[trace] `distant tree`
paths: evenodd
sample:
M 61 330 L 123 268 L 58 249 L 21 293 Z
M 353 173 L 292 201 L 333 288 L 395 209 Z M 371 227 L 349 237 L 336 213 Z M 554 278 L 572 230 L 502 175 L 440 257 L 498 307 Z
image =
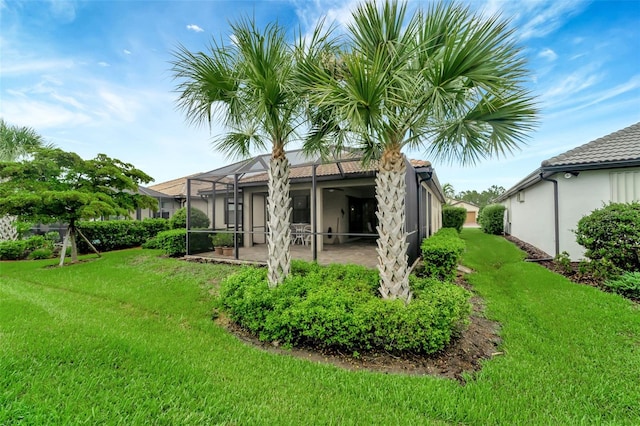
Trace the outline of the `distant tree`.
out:
M 443 192 L 445 196 L 447 199 L 451 199 L 455 198 L 455 191 L 453 185 L 449 183 L 446 183 L 442 185 Z
M 68 224 L 67 239 L 71 245 L 72 262 L 77 262 L 77 222 L 82 219 L 92 219 L 110 215 L 125 215 L 139 208 L 157 209 L 157 202 L 154 198 L 137 193 L 139 184 L 151 182 L 152 178 L 132 165 L 102 154 L 91 160 L 84 160 L 76 154 L 58 149 L 42 148 L 33 152 L 30 157 L 19 162 L 0 162 L 0 215 L 9 214 L 15 215 L 24 220 L 41 223 L 63 222 Z M 65 254 L 63 249 L 61 256 L 61 265 Z
M 471 203 L 481 208 L 482 208 L 490 204 L 494 203 L 497 198 L 505 192 L 505 189 L 501 186 L 493 185 L 485 191 L 479 192 L 475 190 L 463 191 L 459 193 L 454 197 L 459 200 Z

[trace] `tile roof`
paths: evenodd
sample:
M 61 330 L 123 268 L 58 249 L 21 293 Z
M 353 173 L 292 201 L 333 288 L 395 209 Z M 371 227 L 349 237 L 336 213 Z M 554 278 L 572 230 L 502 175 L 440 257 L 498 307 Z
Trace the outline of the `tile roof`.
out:
M 632 162 L 636 159 L 640 165 L 640 122 L 595 140 L 556 156 L 542 162 L 542 169 L 573 165 L 605 165 L 609 163 Z
M 535 170 L 502 194 L 496 201 L 501 202 L 519 191 L 529 187 L 541 181 L 541 173 L 556 173 L 562 171 L 570 171 L 636 166 L 640 166 L 640 122 L 620 130 L 543 161 L 540 168 Z
M 149 186 L 149 189 L 163 193 L 173 197 L 185 197 L 187 191 L 186 187 L 187 179 L 201 175 L 198 173 L 179 178 Z M 200 191 L 204 191 L 211 190 L 212 184 L 211 182 L 207 182 L 195 180 L 191 180 L 191 195 L 194 196 L 198 195 Z M 223 189 L 227 186 L 217 184 L 217 189 Z

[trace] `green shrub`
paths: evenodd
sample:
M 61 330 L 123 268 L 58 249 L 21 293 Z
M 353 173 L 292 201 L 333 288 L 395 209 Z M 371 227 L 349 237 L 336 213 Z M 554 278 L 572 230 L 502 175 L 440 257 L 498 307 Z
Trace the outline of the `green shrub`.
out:
M 156 237 L 148 239 L 146 242 L 143 243 L 141 247 L 145 249 L 158 249 L 162 248 L 159 241 Z
M 482 229 L 486 233 L 496 235 L 502 234 L 504 231 L 504 212 L 506 208 L 504 205 L 498 204 L 492 204 L 483 208 L 480 214 L 479 223 Z
M 133 220 L 117 220 L 85 222 L 79 222 L 78 227 L 87 238 L 95 246 L 98 251 L 109 251 L 140 246 L 147 240 L 156 236 L 161 231 L 169 229 L 169 222 L 165 219 L 146 219 L 141 221 Z M 79 252 L 83 253 L 87 253 L 91 251 L 89 246 L 82 238 L 78 238 L 77 243 Z
M 39 235 L 35 235 L 26 239 L 13 241 L 4 241 L 0 242 L 0 260 L 20 260 L 28 258 L 29 254 L 36 250 L 45 249 L 52 249 L 52 243 L 43 236 Z
M 424 276 L 434 278 L 444 281 L 455 279 L 457 266 L 465 249 L 465 243 L 459 236 L 457 231 L 452 228 L 443 228 L 429 238 L 423 240 L 421 246 L 422 256 L 424 264 Z
M 583 217 L 578 223 L 576 234 L 576 241 L 586 249 L 585 256 L 593 260 L 598 260 L 602 259 L 608 261 L 614 266 L 624 271 L 640 271 L 640 203 L 635 202 L 630 204 L 612 203 L 601 209 L 597 209 L 587 216 Z
M 604 285 L 612 291 L 625 296 L 640 299 L 640 272 L 627 272 L 617 278 L 605 281 Z
M 191 229 L 198 228 L 209 228 L 210 224 L 210 221 L 207 215 L 202 211 L 196 208 L 191 207 L 190 212 L 191 210 L 190 227 Z M 175 229 L 186 228 L 186 206 L 177 210 L 174 214 L 169 220 L 171 229 Z
M 0 260 L 17 260 L 24 259 L 27 253 L 25 240 L 18 240 L 14 241 L 0 241 Z
M 445 228 L 453 228 L 460 232 L 461 232 L 467 216 L 467 210 L 461 207 L 457 207 L 445 206 L 442 211 L 443 225 L 441 225 Z
M 222 281 L 219 304 L 235 322 L 258 336 L 262 341 L 278 341 L 284 345 L 310 345 L 354 352 L 366 350 L 382 350 L 393 352 L 433 353 L 443 348 L 468 320 L 470 312 L 469 293 L 458 286 L 427 279 L 411 278 L 415 288 L 413 301 L 408 305 L 399 300 L 382 300 L 379 296 L 377 271 L 354 265 L 332 265 L 327 267 L 293 261 L 291 273 L 283 283 L 271 290 L 267 285 L 267 270 L 253 267 L 248 267 Z
M 34 250 L 30 253 L 29 254 L 27 258 L 35 260 L 36 259 L 48 259 L 53 257 L 53 250 L 50 248 L 39 248 Z
M 161 232 L 157 235 L 158 246 L 169 256 L 173 257 L 184 256 L 186 253 L 186 229 L 174 229 Z

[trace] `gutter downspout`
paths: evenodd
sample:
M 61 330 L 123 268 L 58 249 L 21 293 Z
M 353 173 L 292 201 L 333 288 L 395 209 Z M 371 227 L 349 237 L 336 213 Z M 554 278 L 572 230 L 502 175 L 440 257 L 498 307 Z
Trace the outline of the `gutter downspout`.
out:
M 552 182 L 554 186 L 554 225 L 555 247 L 555 256 L 558 256 L 560 254 L 559 233 L 559 203 L 558 188 L 558 184 L 557 180 L 551 179 L 544 177 L 544 171 L 539 174 L 541 180 L 545 181 Z

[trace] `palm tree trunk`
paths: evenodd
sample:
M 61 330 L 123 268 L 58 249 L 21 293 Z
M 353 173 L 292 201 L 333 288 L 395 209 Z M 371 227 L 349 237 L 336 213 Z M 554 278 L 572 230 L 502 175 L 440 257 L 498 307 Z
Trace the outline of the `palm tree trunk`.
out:
M 17 229 L 14 224 L 17 217 L 8 215 L 0 217 L 0 241 L 13 241 L 18 239 L 18 233 Z
M 270 287 L 274 287 L 281 283 L 290 271 L 290 242 L 291 232 L 290 228 L 291 206 L 289 176 L 289 163 L 282 150 L 276 154 L 275 152 L 270 161 L 268 191 L 268 232 L 267 236 L 268 254 L 268 279 Z
M 394 299 L 399 298 L 408 304 L 412 297 L 409 285 L 409 275 L 407 251 L 408 247 L 405 223 L 406 171 L 406 160 L 399 150 L 391 150 L 384 153 L 381 159 L 376 181 L 377 216 L 378 220 L 377 230 L 379 235 L 377 240 L 378 266 L 380 277 L 380 286 L 379 291 L 384 299 Z

